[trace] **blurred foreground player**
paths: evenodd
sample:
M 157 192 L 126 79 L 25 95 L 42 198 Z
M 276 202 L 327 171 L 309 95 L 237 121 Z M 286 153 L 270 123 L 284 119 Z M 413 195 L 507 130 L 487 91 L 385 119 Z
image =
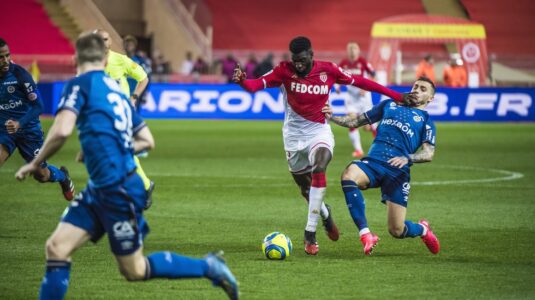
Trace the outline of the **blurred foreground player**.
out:
M 89 176 L 88 186 L 73 201 L 56 229 L 46 243 L 46 272 L 42 282 L 39 295 L 40 299 L 63 299 L 68 287 L 72 254 L 89 240 L 96 242 L 106 233 L 122 275 L 130 282 L 158 278 L 176 279 L 205 277 L 211 280 L 214 285 L 222 287 L 231 299 L 238 299 L 237 282 L 219 254 L 208 254 L 204 259 L 196 259 L 169 252 L 159 252 L 143 256 L 143 240 L 149 230 L 143 215 L 143 210 L 148 200 L 132 157 L 135 152 L 154 147 L 154 141 L 151 133 L 122 92 L 117 82 L 104 73 L 105 53 L 104 41 L 98 34 L 85 34 L 76 41 L 76 55 L 79 76 L 68 82 L 60 102 L 56 117 L 40 153 L 36 158 L 17 172 L 16 177 L 20 180 L 38 171 L 42 162 L 60 149 L 71 134 L 76 123 L 81 146 L 85 155 L 84 160 Z
M 36 85 L 31 76 L 25 69 L 11 62 L 10 50 L 6 42 L 0 38 L 0 167 L 4 164 L 17 147 L 21 155 L 26 162 L 30 162 L 38 153 L 43 143 L 43 134 L 39 117 L 43 109 L 43 104 Z M 34 179 L 41 183 L 56 182 L 60 184 L 65 199 L 71 201 L 74 197 L 74 186 L 65 167 L 58 168 L 43 161 L 33 174 Z
M 284 145 L 290 171 L 304 198 L 309 202 L 308 219 L 304 234 L 305 252 L 310 255 L 316 255 L 319 250 L 315 233 L 320 214 L 329 238 L 334 241 L 338 240 L 339 232 L 332 218 L 329 207 L 322 202 L 326 191 L 326 171 L 333 154 L 334 140 L 331 129 L 322 112 L 322 108 L 328 101 L 330 90 L 335 83 L 357 86 L 364 89 L 384 94 L 401 102 L 405 100 L 410 102 L 413 95 L 397 93 L 362 77 L 349 74 L 333 63 L 313 60 L 313 53 L 310 40 L 305 37 L 296 37 L 290 43 L 289 48 L 292 54 L 292 62 L 286 61 L 282 62 L 271 71 L 258 79 L 245 80 L 246 75 L 239 67 L 235 69 L 233 81 L 240 84 L 246 90 L 252 92 L 271 87 L 280 87 L 285 100 L 285 119 L 283 129 Z
M 366 113 L 357 117 L 332 117 L 332 110 L 328 105 L 322 110 L 331 121 L 341 126 L 355 128 L 368 124 L 379 122 L 378 132 L 367 156 L 358 161 L 354 161 L 343 171 L 341 184 L 350 214 L 359 230 L 360 239 L 363 245 L 365 255 L 370 255 L 379 238 L 369 230 L 365 213 L 365 201 L 360 190 L 381 187 L 382 201 L 387 207 L 389 233 L 394 237 L 400 239 L 420 236 L 431 253 L 437 254 L 441 248 L 438 240 L 431 230 L 428 223 L 425 219 L 415 223 L 405 219 L 410 189 L 410 166 L 414 163 L 430 162 L 433 158 L 435 146 L 435 127 L 428 114 L 424 109 L 433 100 L 436 88 L 431 80 L 422 77 L 415 82 L 411 91 L 417 94 L 418 100 L 411 106 L 401 106 L 391 100 L 385 100 Z

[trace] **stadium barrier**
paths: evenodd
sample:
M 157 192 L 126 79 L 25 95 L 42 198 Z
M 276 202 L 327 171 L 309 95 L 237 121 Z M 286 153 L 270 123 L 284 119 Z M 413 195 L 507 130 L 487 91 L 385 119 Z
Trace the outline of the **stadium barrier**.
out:
M 175 84 L 155 83 L 150 85 L 150 90 L 147 94 L 147 101 L 140 112 L 144 118 L 171 119 L 211 119 L 282 120 L 284 115 L 284 106 L 281 93 L 277 88 L 268 89 L 252 94 L 243 90 L 239 86 L 232 84 Z M 513 121 L 530 122 L 535 122 L 535 109 L 533 103 L 535 96 L 535 88 L 479 88 L 475 89 L 461 88 L 439 88 L 435 96 L 435 100 L 428 106 L 427 110 L 435 121 L 476 121 L 509 122 Z M 45 114 L 51 114 L 55 113 L 63 87 L 63 82 L 38 84 L 45 103 Z M 347 94 L 344 90 L 339 94 L 332 92 L 330 98 L 335 114 L 345 114 L 344 101 Z M 402 92 L 408 92 L 410 87 L 394 86 L 393 89 Z M 378 104 L 381 95 L 373 94 L 373 102 Z

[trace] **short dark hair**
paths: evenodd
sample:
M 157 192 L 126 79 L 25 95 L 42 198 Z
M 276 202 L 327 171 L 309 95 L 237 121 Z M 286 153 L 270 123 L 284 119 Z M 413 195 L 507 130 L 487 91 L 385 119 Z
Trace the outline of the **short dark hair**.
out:
M 416 81 L 423 81 L 428 83 L 432 86 L 433 90 L 433 93 L 432 94 L 434 95 L 436 91 L 436 88 L 434 82 L 430 79 L 424 76 L 419 77 Z
M 0 47 L 3 47 L 7 45 L 7 43 L 4 39 L 0 37 Z
M 298 36 L 291 41 L 289 45 L 289 49 L 293 54 L 297 54 L 311 49 L 311 41 L 306 37 L 302 36 Z
M 78 64 L 89 62 L 95 62 L 102 61 L 106 55 L 106 51 L 104 41 L 100 35 L 96 33 L 87 33 L 89 34 L 84 34 L 79 37 L 76 42 L 76 55 Z

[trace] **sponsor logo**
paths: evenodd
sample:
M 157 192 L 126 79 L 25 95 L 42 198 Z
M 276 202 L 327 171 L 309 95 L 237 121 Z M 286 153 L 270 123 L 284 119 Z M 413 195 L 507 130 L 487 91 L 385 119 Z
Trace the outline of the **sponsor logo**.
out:
M 381 125 L 386 125 L 396 127 L 406 134 L 410 137 L 414 137 L 414 133 L 412 129 L 410 128 L 410 124 L 408 123 L 402 123 L 396 120 L 392 119 L 384 119 L 381 121 Z
M 24 85 L 26 89 L 27 93 L 31 93 L 33 92 L 33 88 L 31 84 L 29 83 L 24 83 Z
M 14 93 L 15 91 L 15 87 L 10 85 L 10 86 L 7 87 L 8 94 L 9 93 Z
M 2 85 L 16 85 L 19 83 L 16 81 L 7 81 L 2 83 L 4 84 Z
M 122 241 L 120 245 L 121 245 L 122 250 L 129 250 L 133 248 L 134 244 L 132 241 L 126 240 L 124 241 Z
M 14 109 L 18 107 L 23 106 L 23 104 L 22 100 L 18 100 L 14 101 L 15 100 L 10 100 L 9 103 L 1 104 L 0 105 L 0 110 L 7 110 Z
M 328 85 L 310 85 L 293 82 L 292 81 L 290 88 L 292 92 L 319 95 L 317 94 L 325 95 L 329 94 L 330 90 Z
M 130 221 L 118 221 L 120 222 L 116 222 L 113 226 L 113 233 L 115 238 L 118 239 L 130 239 L 134 237 L 135 233 Z
M 319 78 L 320 76 L 320 80 L 325 83 L 326 82 L 328 78 L 326 72 L 321 72 Z

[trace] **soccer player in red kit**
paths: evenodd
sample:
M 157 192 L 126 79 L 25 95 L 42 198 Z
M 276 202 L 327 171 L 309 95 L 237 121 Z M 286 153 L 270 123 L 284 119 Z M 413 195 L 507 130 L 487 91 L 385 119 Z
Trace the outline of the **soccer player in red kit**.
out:
M 347 51 L 348 57 L 342 60 L 339 64 L 340 67 L 354 75 L 362 76 L 373 79 L 375 76 L 375 71 L 369 62 L 360 55 L 360 49 L 358 44 L 354 42 L 347 43 Z M 355 118 L 359 115 L 369 110 L 373 107 L 371 96 L 371 94 L 365 90 L 354 86 L 347 86 L 348 97 L 345 104 L 348 116 Z M 349 128 L 349 136 L 354 148 L 353 157 L 360 157 L 364 155 L 358 128 Z M 367 131 L 373 131 L 375 136 L 375 130 L 373 124 L 362 126 Z
M 319 251 L 315 234 L 320 215 L 329 238 L 334 241 L 338 240 L 339 232 L 332 218 L 329 207 L 323 203 L 326 187 L 326 169 L 333 155 L 334 139 L 331 129 L 322 112 L 323 106 L 327 103 L 332 86 L 336 83 L 348 85 L 354 85 L 372 91 L 379 92 L 400 102 L 411 103 L 415 97 L 411 94 L 401 94 L 386 88 L 363 77 L 349 74 L 333 63 L 313 60 L 313 53 L 310 40 L 301 36 L 295 38 L 290 42 L 291 62 L 287 61 L 282 62 L 271 71 L 257 79 L 245 80 L 246 75 L 238 65 L 234 72 L 233 81 L 241 85 L 245 90 L 252 92 L 271 87 L 280 87 L 284 96 L 285 106 L 285 118 L 283 128 L 284 145 L 288 161 L 289 169 L 303 196 L 309 202 L 308 219 L 304 236 L 305 252 L 310 255 L 316 255 Z

